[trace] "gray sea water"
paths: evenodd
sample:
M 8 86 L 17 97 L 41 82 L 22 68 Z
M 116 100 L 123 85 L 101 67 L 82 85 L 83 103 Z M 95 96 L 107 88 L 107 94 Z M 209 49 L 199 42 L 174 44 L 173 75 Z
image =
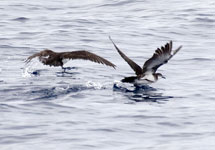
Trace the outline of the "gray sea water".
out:
M 74 0 L 52 0 L 48 1 L 40 0 L 0 0 L 0 129 L 0 150 L 111 150 L 214 150 L 215 144 L 215 6 L 214 0 L 156 0 L 152 1 L 146 0 L 88 0 L 84 1 Z M 173 39 L 174 48 L 183 45 L 182 50 L 170 60 L 168 64 L 161 67 L 158 71 L 165 75 L 167 79 L 162 79 L 148 87 L 137 88 L 129 84 L 123 84 L 119 82 L 123 77 L 135 75 L 133 71 L 119 55 L 108 38 L 109 34 L 121 50 L 137 63 L 142 66 L 147 59 L 151 57 L 155 49 Z M 23 62 L 27 57 L 46 48 L 59 52 L 84 49 L 102 56 L 117 65 L 116 69 L 87 61 L 77 60 L 68 62 L 66 66 L 73 68 L 63 75 L 61 67 L 51 67 L 42 65 L 36 60 L 27 65 Z

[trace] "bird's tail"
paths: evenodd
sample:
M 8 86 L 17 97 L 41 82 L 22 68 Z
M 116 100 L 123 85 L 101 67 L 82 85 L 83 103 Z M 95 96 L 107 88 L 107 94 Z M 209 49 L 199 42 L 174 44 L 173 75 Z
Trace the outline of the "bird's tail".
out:
M 126 77 L 120 81 L 128 83 L 132 83 L 137 79 L 139 78 L 135 76 L 134 76 L 130 77 Z

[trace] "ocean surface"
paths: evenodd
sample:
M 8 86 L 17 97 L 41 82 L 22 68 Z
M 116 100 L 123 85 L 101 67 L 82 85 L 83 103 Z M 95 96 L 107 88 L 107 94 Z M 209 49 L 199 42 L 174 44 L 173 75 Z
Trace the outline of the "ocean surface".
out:
M 48 1 L 40 0 L 0 0 L 0 130 L 0 150 L 146 150 L 214 150 L 215 146 L 215 2 L 211 0 L 153 0 L 87 0 L 83 1 L 75 0 L 52 0 Z M 182 49 L 165 65 L 159 68 L 158 72 L 162 73 L 166 78 L 148 86 L 136 87 L 131 84 L 124 84 L 119 81 L 125 77 L 134 75 L 133 71 L 117 52 L 107 36 L 110 36 L 124 53 L 141 66 L 154 52 L 157 48 L 172 40 L 174 49 L 183 44 Z M 79 50 L 87 50 L 105 58 L 117 65 L 116 69 L 88 61 L 80 60 L 69 61 L 65 66 L 72 68 L 63 74 L 61 67 L 51 67 L 42 65 L 37 59 L 28 64 L 24 62 L 27 57 L 46 48 L 59 52 Z

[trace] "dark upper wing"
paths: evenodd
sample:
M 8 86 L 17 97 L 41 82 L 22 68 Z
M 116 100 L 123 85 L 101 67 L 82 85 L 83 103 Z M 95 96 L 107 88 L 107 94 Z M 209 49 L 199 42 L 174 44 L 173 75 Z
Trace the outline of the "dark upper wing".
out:
M 141 75 L 142 73 L 142 68 L 138 65 L 132 60 L 130 59 L 121 51 L 119 49 L 113 41 L 109 35 L 109 38 L 118 52 L 125 61 L 129 64 L 131 68 L 135 71 L 136 75 Z
M 98 63 L 104 64 L 108 66 L 110 66 L 114 68 L 117 67 L 114 64 L 104 58 L 101 57 L 93 53 L 86 51 L 83 50 L 81 51 L 65 52 L 61 53 L 61 59 L 79 59 L 88 60 Z
M 169 60 L 183 47 L 181 46 L 176 49 L 177 50 L 172 51 L 172 41 L 171 41 L 165 45 L 165 47 L 161 46 L 163 47 L 157 49 L 151 58 L 144 63 L 143 70 L 144 73 L 148 72 L 152 72 L 155 73 L 158 68 L 164 64 L 168 62 L 168 60 Z

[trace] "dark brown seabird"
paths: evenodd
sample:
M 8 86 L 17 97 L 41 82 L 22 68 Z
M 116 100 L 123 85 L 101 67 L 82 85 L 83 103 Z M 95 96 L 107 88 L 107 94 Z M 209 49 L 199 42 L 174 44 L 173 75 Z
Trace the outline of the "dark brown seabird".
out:
M 84 50 L 68 52 L 55 52 L 51 50 L 47 49 L 44 50 L 38 53 L 32 55 L 27 58 L 26 63 L 30 62 L 33 58 L 38 57 L 40 62 L 41 62 L 45 65 L 54 66 L 61 66 L 63 70 L 67 69 L 62 66 L 69 60 L 72 59 L 78 59 L 89 60 L 93 62 L 104 64 L 108 66 L 110 66 L 114 68 L 114 70 L 116 66 L 114 64 L 107 60 L 95 54 Z
M 140 84 L 148 84 L 153 83 L 157 81 L 159 76 L 160 77 L 165 78 L 161 73 L 156 73 L 157 69 L 161 66 L 169 61 L 182 47 L 183 46 L 179 46 L 176 50 L 172 50 L 172 41 L 171 41 L 164 46 L 160 47 L 162 48 L 157 48 L 157 49 L 151 58 L 146 61 L 143 66 L 143 68 L 142 68 L 124 54 L 116 45 L 111 38 L 110 36 L 109 38 L 118 52 L 121 56 L 130 66 L 134 71 L 136 74 L 136 76 L 126 77 L 120 81 L 125 82 L 132 83 L 137 85 Z

